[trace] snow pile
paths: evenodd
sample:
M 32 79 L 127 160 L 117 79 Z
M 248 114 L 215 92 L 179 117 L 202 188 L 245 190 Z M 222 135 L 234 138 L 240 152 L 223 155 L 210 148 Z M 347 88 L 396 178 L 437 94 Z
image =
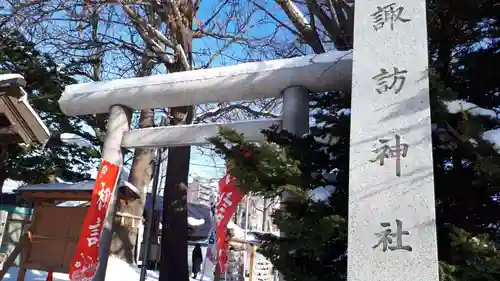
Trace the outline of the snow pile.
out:
M 188 217 L 188 223 L 189 225 L 194 227 L 202 225 L 206 222 L 205 221 L 204 219 L 197 219 L 193 217 Z
M 15 181 L 10 179 L 6 179 L 3 185 L 2 189 L 2 193 L 13 193 L 14 191 L 15 190 L 21 186 L 25 185 L 25 183 L 20 181 Z
M 472 103 L 461 100 L 455 100 L 451 101 L 448 101 L 444 102 L 447 108 L 448 112 L 449 112 L 453 114 L 459 113 L 464 111 L 474 116 L 483 116 L 493 118 L 497 118 L 497 114 L 494 110 L 482 108 Z
M 124 261 L 115 257 L 110 257 L 108 263 L 106 278 L 106 281 L 139 281 L 140 274 L 140 270 L 137 266 L 128 264 Z M 47 274 L 46 272 L 35 270 L 28 270 L 26 274 L 25 281 L 45 281 Z M 16 281 L 18 269 L 17 267 L 11 267 L 2 280 L 5 281 Z M 146 281 L 157 281 L 159 278 L 159 272 L 147 270 Z M 53 281 L 69 281 L 68 274 L 58 273 L 53 273 Z M 202 280 L 198 278 L 197 281 L 209 281 L 212 279 L 204 275 Z M 191 281 L 195 281 L 193 278 Z

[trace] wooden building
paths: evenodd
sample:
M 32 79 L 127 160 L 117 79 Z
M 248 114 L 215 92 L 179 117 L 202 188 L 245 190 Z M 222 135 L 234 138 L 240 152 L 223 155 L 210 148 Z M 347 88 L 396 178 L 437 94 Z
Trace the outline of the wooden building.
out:
M 16 192 L 21 195 L 23 199 L 34 202 L 34 209 L 31 221 L 16 248 L 8 257 L 0 273 L 0 279 L 4 276 L 16 257 L 21 253 L 21 259 L 17 281 L 23 281 L 26 269 L 34 269 L 44 271 L 52 269 L 56 272 L 68 273 L 70 264 L 76 249 L 82 225 L 89 205 L 83 203 L 91 200 L 95 180 L 82 182 L 73 184 L 61 183 L 55 183 L 32 185 L 25 186 L 18 188 Z M 136 188 L 124 180 L 122 176 L 117 188 L 119 188 L 120 199 L 128 201 L 140 198 L 140 193 Z M 82 204 L 63 204 L 64 202 L 82 202 Z

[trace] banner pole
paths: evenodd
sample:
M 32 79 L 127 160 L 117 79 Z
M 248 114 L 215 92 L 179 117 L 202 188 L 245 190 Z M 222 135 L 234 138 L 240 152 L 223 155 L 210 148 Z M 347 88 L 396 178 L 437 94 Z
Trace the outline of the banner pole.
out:
M 156 206 L 155 206 L 157 191 L 159 185 L 159 181 L 161 172 L 161 165 L 162 157 L 164 150 L 163 148 L 161 149 L 157 149 L 156 154 L 157 152 L 156 158 L 154 162 L 154 175 L 151 195 L 150 197 L 151 207 L 147 213 L 147 220 L 145 226 L 144 253 L 140 272 L 140 276 L 139 281 L 144 281 L 146 277 L 147 269 L 149 262 L 149 258 L 151 250 L 151 238 L 152 236 L 156 237 L 156 233 L 152 233 L 154 228 L 154 215 Z
M 249 218 L 249 202 L 251 195 L 251 193 L 248 193 L 246 197 L 245 210 L 245 217 L 244 236 L 244 248 L 243 267 L 243 280 L 241 281 L 245 281 L 246 279 L 247 256 L 247 237 Z

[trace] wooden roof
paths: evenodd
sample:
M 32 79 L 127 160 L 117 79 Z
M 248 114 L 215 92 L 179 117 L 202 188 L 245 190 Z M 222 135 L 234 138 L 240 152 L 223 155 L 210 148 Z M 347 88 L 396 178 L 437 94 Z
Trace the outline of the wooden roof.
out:
M 36 201 L 90 201 L 95 182 L 95 180 L 89 180 L 77 183 L 54 183 L 30 185 L 20 187 L 14 192 L 21 194 L 25 200 Z M 118 185 L 120 198 L 121 199 L 131 201 L 140 198 L 140 192 L 135 186 L 121 179 Z
M 24 79 L 21 75 L 15 74 L 4 74 L 0 76 L 0 144 L 22 143 L 29 144 L 33 142 L 45 143 L 50 138 L 50 132 L 38 115 L 28 102 L 27 98 L 27 94 L 22 87 L 25 83 Z

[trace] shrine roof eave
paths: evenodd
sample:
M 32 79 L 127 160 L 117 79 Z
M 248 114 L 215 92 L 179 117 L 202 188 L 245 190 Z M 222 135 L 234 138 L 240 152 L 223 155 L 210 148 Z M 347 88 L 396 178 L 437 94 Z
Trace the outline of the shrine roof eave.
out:
M 14 130 L 24 143 L 29 144 L 36 142 L 43 144 L 50 138 L 50 132 L 37 113 L 29 103 L 27 97 L 27 92 L 21 87 L 25 85 L 25 80 L 20 74 L 0 74 L 0 112 L 6 116 L 10 123 L 14 125 Z
M 114 105 L 121 105 L 134 109 L 162 108 L 216 102 L 224 102 L 279 97 L 285 89 L 295 86 L 302 86 L 313 92 L 324 92 L 334 90 L 349 90 L 351 86 L 352 51 L 331 51 L 323 54 L 276 60 L 246 63 L 237 65 L 150 76 L 91 83 L 68 85 L 59 100 L 60 109 L 67 115 L 73 116 L 102 113 L 108 112 L 109 108 Z
M 24 95 L 20 90 L 20 88 L 25 86 L 26 84 L 24 77 L 22 75 L 13 73 L 15 74 L 0 74 L 0 94 L 6 94 L 10 96 L 20 98 Z
M 28 200 L 39 197 L 42 198 L 48 198 L 44 195 L 37 196 L 36 194 L 53 194 L 55 198 L 53 199 L 64 200 L 77 200 L 74 198 L 81 198 L 89 200 L 95 184 L 96 180 L 88 180 L 76 183 L 52 183 L 28 185 L 20 187 L 14 191 L 24 197 L 27 197 Z M 140 198 L 140 192 L 134 185 L 124 180 L 120 180 L 118 186 L 120 189 L 120 199 L 129 200 L 134 200 Z M 69 194 L 67 196 L 63 194 Z

